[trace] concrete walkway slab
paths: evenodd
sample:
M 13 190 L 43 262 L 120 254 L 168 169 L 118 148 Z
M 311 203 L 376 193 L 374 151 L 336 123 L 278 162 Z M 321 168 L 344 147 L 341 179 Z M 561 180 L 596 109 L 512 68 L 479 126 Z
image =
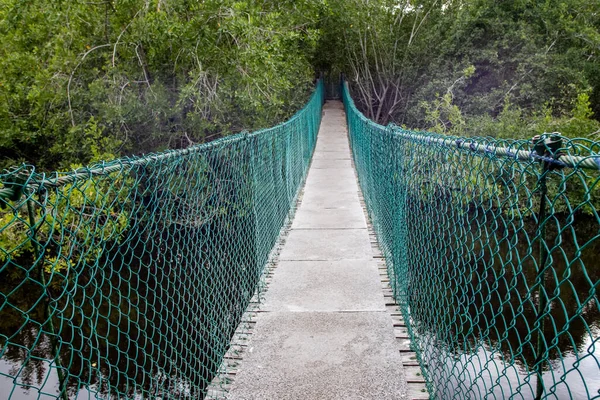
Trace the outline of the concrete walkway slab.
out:
M 355 177 L 354 171 L 346 165 L 346 160 L 333 160 L 329 162 L 325 160 L 320 160 L 324 162 L 316 168 L 314 164 L 318 162 L 315 160 L 308 174 L 307 179 L 329 177 L 334 178 L 340 176 L 348 176 Z
M 261 315 L 256 327 L 246 355 L 228 398 L 232 400 L 331 400 L 360 399 L 402 399 L 405 385 L 398 371 L 402 364 L 395 344 L 389 315 L 385 312 L 332 313 L 274 313 L 267 312 Z
M 347 129 L 338 129 L 337 135 L 324 136 L 320 138 L 316 146 L 320 146 L 326 144 L 337 144 L 344 148 L 349 147 L 349 143 L 346 137 L 347 135 Z M 328 130 L 331 133 L 337 130 L 333 127 L 323 125 L 323 128 Z
M 316 151 L 325 152 L 350 152 L 350 148 L 348 143 L 342 144 L 337 140 L 333 141 L 319 144 L 316 147 Z
M 351 169 L 352 167 L 351 158 L 331 160 L 332 159 L 317 159 L 313 158 L 311 166 L 311 171 L 322 169 L 339 168 Z
M 336 192 L 334 197 L 331 193 L 326 192 L 324 193 L 309 192 L 304 194 L 303 198 L 303 202 L 323 209 L 345 208 L 357 206 L 360 206 L 360 200 L 357 192 L 352 190 L 341 192 Z
M 328 102 L 325 106 L 316 148 L 301 200 L 266 295 L 266 300 L 256 318 L 256 325 L 228 395 L 229 399 L 250 400 L 406 399 L 407 391 L 401 358 L 394 334 L 392 318 L 386 309 L 377 264 L 374 257 L 366 221 L 359 197 L 359 189 L 352 166 L 343 106 L 340 102 Z
M 343 138 L 333 137 L 326 139 L 321 139 L 317 144 L 317 149 L 322 149 L 327 146 L 338 146 L 338 150 L 334 149 L 328 151 L 338 151 L 345 150 L 350 148 L 350 143 L 349 145 L 348 141 Z M 339 134 L 342 134 L 342 132 L 339 132 Z M 343 132 L 345 136 L 346 132 Z
M 342 260 L 371 259 L 373 255 L 366 227 L 362 229 L 336 229 L 304 230 L 298 229 L 290 231 L 288 238 L 279 258 L 283 261 L 290 260 Z
M 311 184 L 315 183 L 319 181 L 326 181 L 326 183 L 341 183 L 350 187 L 357 190 L 356 177 L 346 171 L 339 169 L 330 169 L 326 170 L 320 169 L 312 173 L 307 176 L 306 184 Z M 306 185 L 305 187 L 305 193 L 307 190 Z
M 356 208 L 351 208 L 343 209 L 339 208 L 333 209 L 326 209 L 320 208 L 309 203 L 305 203 L 297 211 L 292 225 L 292 229 L 364 229 L 366 222 L 364 213 L 357 212 Z
M 311 192 L 329 194 L 353 192 L 354 193 L 358 193 L 358 186 L 353 178 L 345 177 L 340 177 L 336 179 L 329 177 L 328 178 L 319 180 L 315 179 L 306 180 L 305 189 L 306 189 L 305 194 Z
M 315 160 L 349 160 L 351 159 L 351 155 L 349 151 L 332 151 L 328 152 L 315 152 L 313 156 L 314 161 Z
M 349 181 L 356 182 L 355 175 L 351 169 L 343 168 L 329 168 L 325 169 L 311 169 L 307 177 L 307 183 L 317 181 L 332 181 L 336 182 L 342 179 L 348 182 Z M 352 186 L 357 188 L 357 184 Z
M 312 170 L 310 175 L 307 179 L 307 184 L 310 180 L 310 183 L 323 182 L 337 182 L 341 180 L 346 180 L 355 179 L 354 175 L 349 174 L 346 170 L 342 169 L 333 169 L 316 169 Z M 356 190 L 358 194 L 358 185 L 356 184 L 352 187 L 357 189 Z
M 269 287 L 262 310 L 267 311 L 292 311 L 296 312 L 319 311 L 323 312 L 344 311 L 386 311 L 381 285 L 378 279 L 378 270 L 375 262 L 360 260 L 344 260 L 342 261 L 281 261 L 278 266 L 274 277 Z M 331 282 L 335 282 L 335 287 L 331 288 Z

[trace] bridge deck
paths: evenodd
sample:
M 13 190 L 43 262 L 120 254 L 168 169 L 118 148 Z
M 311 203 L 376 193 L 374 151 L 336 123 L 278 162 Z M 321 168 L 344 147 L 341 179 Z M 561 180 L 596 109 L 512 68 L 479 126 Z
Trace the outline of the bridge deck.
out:
M 405 398 L 406 390 L 401 358 L 394 339 L 392 318 L 386 310 L 377 268 L 372 252 L 366 221 L 359 199 L 359 190 L 352 167 L 344 112 L 340 102 L 327 102 L 317 144 L 301 202 L 282 252 L 249 345 L 229 394 L 228 399 L 390 399 Z

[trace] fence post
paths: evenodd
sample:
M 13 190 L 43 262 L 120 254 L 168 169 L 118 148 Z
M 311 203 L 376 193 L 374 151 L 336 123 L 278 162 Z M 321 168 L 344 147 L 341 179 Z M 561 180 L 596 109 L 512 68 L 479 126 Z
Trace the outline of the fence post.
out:
M 51 334 L 54 336 L 52 340 L 52 354 L 56 363 L 59 382 L 59 389 L 60 397 L 64 400 L 69 400 L 66 388 L 66 382 L 63 373 L 63 367 L 60 358 L 59 349 L 57 345 L 57 337 L 50 310 L 50 297 L 47 292 L 47 285 L 44 273 L 44 267 L 43 256 L 40 251 L 36 237 L 36 222 L 33 202 L 31 198 L 32 193 L 27 190 L 22 191 L 27 197 L 27 207 L 29 223 L 30 227 L 29 232 L 29 239 L 32 244 L 35 259 L 39 264 L 39 274 L 40 280 L 44 289 L 44 297 L 46 298 L 45 307 L 45 316 L 48 322 Z
M 255 205 L 257 201 L 255 167 L 254 159 L 253 142 L 254 142 L 253 138 L 249 138 L 249 131 L 243 131 L 243 144 L 247 157 L 244 161 L 247 161 L 246 182 L 250 198 L 250 202 L 252 209 L 253 225 L 252 229 L 253 237 L 253 263 L 252 267 L 256 276 L 252 277 L 259 280 L 261 275 L 260 266 L 260 261 L 257 256 L 260 254 L 259 247 L 259 241 L 257 228 L 258 222 L 258 218 Z
M 540 202 L 538 214 L 537 229 L 537 236 L 539 236 L 539 268 L 536 281 L 540 283 L 537 290 L 538 298 L 538 306 L 537 313 L 538 327 L 536 349 L 536 372 L 537 376 L 536 387 L 536 400 L 541 399 L 545 391 L 543 379 L 543 368 L 542 355 L 546 346 L 544 334 L 545 326 L 545 319 L 544 314 L 546 314 L 549 306 L 546 292 L 546 283 L 548 275 L 546 268 L 547 261 L 549 256 L 546 243 L 546 223 L 545 223 L 547 211 L 547 177 L 549 172 L 554 169 L 558 168 L 558 165 L 552 163 L 550 158 L 555 158 L 559 156 L 558 151 L 562 146 L 562 139 L 559 134 L 554 134 L 549 137 L 542 137 L 538 135 L 533 138 L 534 150 L 538 156 L 548 158 L 542 160 L 542 171 L 538 181 L 538 186 L 540 193 Z

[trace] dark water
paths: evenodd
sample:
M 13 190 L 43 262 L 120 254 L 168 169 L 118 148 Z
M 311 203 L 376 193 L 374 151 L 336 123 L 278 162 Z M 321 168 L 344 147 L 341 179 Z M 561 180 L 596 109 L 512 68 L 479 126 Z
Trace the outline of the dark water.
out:
M 254 246 L 253 236 L 245 234 L 254 227 L 244 218 L 223 217 L 229 221 L 214 221 L 213 225 L 195 229 L 176 227 L 161 229 L 147 227 L 154 237 L 139 231 L 127 233 L 124 242 L 112 244 L 101 258 L 82 267 L 81 272 L 61 282 L 49 283 L 51 296 L 50 307 L 35 274 L 28 279 L 28 272 L 12 264 L 0 273 L 0 293 L 7 294 L 7 299 L 0 312 L 0 346 L 3 350 L 0 360 L 0 399 L 56 398 L 59 388 L 59 367 L 53 354 L 59 354 L 68 398 L 104 398 L 119 393 L 122 398 L 153 398 L 163 396 L 181 398 L 202 398 L 210 381 L 217 372 L 230 339 L 252 294 L 258 278 L 258 263 L 251 250 Z M 228 234 L 229 241 L 206 240 Z
M 285 194 L 272 198 L 266 216 L 251 213 L 254 193 L 247 174 L 248 152 L 232 147 L 207 153 L 177 165 L 172 163 L 137 167 L 126 175 L 134 184 L 117 183 L 112 176 L 97 177 L 94 184 L 114 197 L 117 190 L 122 194 L 115 209 L 105 206 L 97 219 L 73 219 L 79 224 L 54 222 L 55 235 L 39 241 L 47 257 L 60 253 L 73 263 L 59 273 L 41 273 L 43 264 L 28 250 L 0 263 L 0 399 L 55 399 L 60 390 L 70 398 L 163 398 L 196 399 L 203 398 L 212 379 L 218 372 L 229 343 L 254 292 L 267 258 L 289 209 L 289 201 Z M 99 227 L 111 212 L 119 212 L 126 207 L 127 229 L 106 241 Z M 258 222 L 269 229 L 257 244 L 256 235 Z M 72 206 L 66 212 L 76 216 L 88 211 Z M 61 209 L 49 199 L 44 209 Z M 90 201 L 88 208 L 98 206 Z
M 586 399 L 600 396 L 600 313 L 597 290 L 600 279 L 600 229 L 598 220 L 593 215 L 553 216 L 546 226 L 546 241 L 541 240 L 536 222 L 533 218 L 517 220 L 502 214 L 472 210 L 468 213 L 457 214 L 447 221 L 415 218 L 407 233 L 407 243 L 420 244 L 420 252 L 409 253 L 407 292 L 413 327 L 437 397 L 441 399 L 534 399 L 536 391 L 538 371 L 542 371 L 545 389 L 543 399 Z M 549 253 L 546 275 L 540 273 L 540 246 L 546 246 Z M 538 311 L 541 296 L 548 301 L 548 308 L 541 315 Z M 544 322 L 542 346 L 537 346 L 541 330 L 540 320 Z
M 164 393 L 183 398 L 200 398 L 218 368 L 222 354 L 246 304 L 255 271 L 233 276 L 225 263 L 207 266 L 199 258 L 234 261 L 239 265 L 257 265 L 243 245 L 237 255 L 230 252 L 228 243 L 207 242 L 206 238 L 215 234 L 204 230 L 165 231 L 154 243 L 172 244 L 168 252 L 161 245 L 148 252 L 147 241 L 133 241 L 141 232 L 134 233 L 68 286 L 68 297 L 57 299 L 52 305 L 54 329 L 60 328 L 60 335 L 51 335 L 40 285 L 26 278 L 26 272 L 16 268 L 4 270 L 0 282 L 0 293 L 10 293 L 7 299 L 11 306 L 2 308 L 0 323 L 0 345 L 5 349 L 0 360 L 0 399 L 56 398 L 59 386 L 54 344 L 58 342 L 61 362 L 68 367 L 67 387 L 70 398 L 107 397 L 116 390 L 130 398 L 156 397 Z M 561 216 L 548 225 L 546 242 L 550 248 L 551 266 L 544 287 L 551 304 L 545 317 L 543 361 L 539 361 L 537 347 L 539 294 L 537 264 L 540 242 L 536 239 L 537 225 L 530 219 L 517 226 L 499 223 L 505 216 L 471 213 L 457 231 L 434 221 L 421 220 L 408 228 L 408 242 L 420 243 L 422 250 L 409 255 L 408 290 L 413 323 L 435 391 L 439 399 L 534 399 L 537 381 L 536 369 L 541 365 L 548 399 L 585 399 L 600 395 L 600 314 L 596 290 L 600 276 L 600 242 L 597 221 L 583 214 L 568 222 Z M 240 220 L 228 233 L 232 241 L 241 244 L 247 224 Z M 184 245 L 188 239 L 203 243 L 197 250 Z M 190 360 L 197 360 L 196 371 L 190 371 Z M 30 310 L 26 315 L 18 310 Z
M 192 157 L 133 167 L 122 176 L 103 175 L 79 182 L 75 187 L 56 188 L 39 194 L 37 213 L 47 215 L 41 222 L 52 226 L 53 235 L 38 234 L 36 239 L 46 258 L 59 255 L 72 263 L 59 272 L 42 272 L 44 264 L 28 247 L 20 254 L 12 252 L 9 259 L 0 260 L 0 399 L 55 399 L 59 391 L 71 398 L 157 398 L 200 399 L 205 397 L 210 382 L 217 374 L 232 337 L 253 294 L 303 176 L 301 153 L 288 155 L 291 140 L 300 139 L 300 131 L 279 140 L 279 130 L 225 146 L 200 150 Z M 108 219 L 122 216 L 127 218 L 126 228 L 107 239 L 102 229 Z M 66 200 L 78 194 L 85 199 L 86 184 L 94 184 L 101 195 L 86 200 L 82 206 Z M 266 149 L 251 163 L 252 150 L 249 146 Z M 64 213 L 63 218 L 46 218 L 52 213 Z M 306 145 L 305 162 L 311 156 Z

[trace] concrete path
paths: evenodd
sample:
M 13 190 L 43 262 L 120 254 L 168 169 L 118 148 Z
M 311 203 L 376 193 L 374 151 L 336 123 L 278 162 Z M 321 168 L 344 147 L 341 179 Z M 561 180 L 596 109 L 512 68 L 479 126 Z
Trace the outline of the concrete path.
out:
M 379 274 L 373 255 L 364 214 L 359 200 L 358 187 L 352 166 L 344 111 L 341 102 L 327 102 L 315 151 L 301 202 L 262 307 L 251 339 L 229 394 L 228 399 L 310 400 L 327 399 L 404 399 L 406 391 L 402 362 L 394 336 L 392 319 L 385 307 Z

